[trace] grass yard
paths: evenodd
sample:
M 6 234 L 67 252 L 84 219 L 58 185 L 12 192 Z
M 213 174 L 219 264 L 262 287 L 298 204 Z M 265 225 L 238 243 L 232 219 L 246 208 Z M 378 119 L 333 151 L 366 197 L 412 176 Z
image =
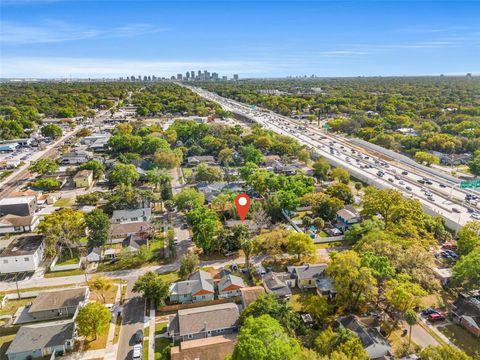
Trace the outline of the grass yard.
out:
M 78 275 L 82 275 L 84 274 L 84 270 L 80 269 L 73 269 L 75 270 L 71 270 L 52 272 L 48 272 L 44 274 L 44 277 L 47 278 L 54 278 L 61 277 Z
M 78 263 L 80 259 L 80 254 L 78 250 L 79 249 L 72 249 L 73 258 L 71 255 L 70 251 L 67 249 L 63 249 L 56 264 L 57 265 L 71 265 L 78 264 Z
M 75 199 L 73 198 L 61 198 L 55 202 L 53 206 L 56 207 L 69 207 L 74 205 L 75 201 Z
M 106 347 L 108 335 L 108 330 L 105 335 L 98 336 L 96 340 L 88 341 L 85 342 L 85 350 L 92 350 L 103 349 Z
M 10 335 L 6 335 L 0 336 L 0 360 L 7 360 L 7 356 L 5 354 L 8 348 L 15 337 L 15 334 L 8 334 Z
M 475 358 L 480 358 L 480 340 L 475 338 L 465 329 L 459 325 L 455 324 L 452 324 L 444 326 L 438 326 L 437 329 L 447 337 L 451 341 L 457 346 L 471 356 Z
M 117 286 L 115 285 L 107 291 L 105 293 L 104 291 L 105 300 L 105 304 L 111 304 L 115 303 L 115 299 L 117 291 Z M 90 294 L 90 300 L 94 300 L 98 302 L 103 303 L 103 298 L 101 292 L 96 290 L 92 290 Z
M 17 310 L 21 307 L 31 303 L 34 298 L 27 298 L 23 299 L 15 300 L 10 300 L 6 301 L 6 303 L 0 311 L 0 315 L 14 315 Z
M 166 360 L 170 359 L 170 349 L 172 345 L 170 340 L 165 338 L 156 338 L 155 341 L 155 360 Z
M 116 320 L 116 323 L 115 327 L 113 343 L 114 344 L 118 343 L 122 320 L 122 316 L 118 316 Z
M 172 283 L 179 280 L 179 277 L 177 272 L 169 272 L 171 273 L 166 273 L 160 274 L 160 276 L 164 281 L 168 283 Z
M 166 332 L 166 327 L 167 329 L 168 322 L 165 322 L 161 323 L 156 323 L 155 326 L 155 335 L 161 334 L 165 332 Z

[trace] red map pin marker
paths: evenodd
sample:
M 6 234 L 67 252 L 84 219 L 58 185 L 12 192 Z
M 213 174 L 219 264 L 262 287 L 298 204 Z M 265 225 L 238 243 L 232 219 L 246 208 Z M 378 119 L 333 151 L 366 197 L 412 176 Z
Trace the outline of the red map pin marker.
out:
M 244 194 L 240 194 L 236 196 L 235 201 L 237 212 L 242 222 L 244 221 L 248 213 L 250 205 L 250 199 L 248 195 Z

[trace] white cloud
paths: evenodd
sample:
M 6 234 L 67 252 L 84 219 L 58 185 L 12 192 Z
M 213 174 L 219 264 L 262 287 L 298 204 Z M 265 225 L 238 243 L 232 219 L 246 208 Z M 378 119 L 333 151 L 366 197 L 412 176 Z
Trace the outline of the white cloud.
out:
M 152 26 L 148 24 L 132 24 L 104 29 L 96 28 L 88 28 L 68 23 L 56 21 L 48 21 L 41 24 L 33 25 L 26 25 L 5 21 L 0 21 L 0 44 L 5 45 L 17 45 L 37 43 L 56 43 L 79 40 L 98 38 L 133 37 L 139 35 L 166 31 L 166 29 L 158 28 Z
M 177 73 L 189 70 L 210 69 L 229 76 L 234 73 L 243 74 L 260 74 L 272 70 L 270 66 L 259 62 L 251 61 L 162 61 L 83 58 L 47 57 L 3 57 L 0 69 L 0 77 L 7 78 L 11 77 L 36 78 L 75 77 L 81 78 L 122 77 L 133 75 L 149 74 L 168 77 Z

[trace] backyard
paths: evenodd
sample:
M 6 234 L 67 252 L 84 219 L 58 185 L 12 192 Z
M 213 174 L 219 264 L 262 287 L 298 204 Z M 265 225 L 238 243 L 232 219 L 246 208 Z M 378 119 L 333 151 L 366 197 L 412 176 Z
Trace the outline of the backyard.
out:
M 476 338 L 465 329 L 459 325 L 455 324 L 450 324 L 443 326 L 438 326 L 437 329 L 447 337 L 451 341 L 457 346 L 463 350 L 467 353 L 475 358 L 480 358 L 480 339 Z

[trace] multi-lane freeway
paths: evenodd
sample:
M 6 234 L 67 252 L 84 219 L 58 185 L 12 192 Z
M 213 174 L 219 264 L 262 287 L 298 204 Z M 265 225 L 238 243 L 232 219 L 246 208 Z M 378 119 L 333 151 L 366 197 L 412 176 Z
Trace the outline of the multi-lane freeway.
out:
M 379 188 L 391 188 L 399 190 L 407 197 L 417 198 L 427 213 L 443 217 L 448 228 L 456 230 L 471 220 L 480 219 L 480 213 L 476 203 L 478 199 L 476 193 L 458 188 L 458 182 L 450 177 L 443 176 L 427 169 L 400 161 L 396 158 L 360 145 L 341 135 L 326 133 L 326 131 L 261 108 L 253 107 L 218 95 L 199 88 L 187 86 L 193 91 L 205 98 L 219 104 L 226 110 L 258 123 L 275 132 L 295 138 L 301 143 L 307 146 L 315 153 L 323 157 L 334 166 L 340 166 L 348 170 L 354 177 Z

